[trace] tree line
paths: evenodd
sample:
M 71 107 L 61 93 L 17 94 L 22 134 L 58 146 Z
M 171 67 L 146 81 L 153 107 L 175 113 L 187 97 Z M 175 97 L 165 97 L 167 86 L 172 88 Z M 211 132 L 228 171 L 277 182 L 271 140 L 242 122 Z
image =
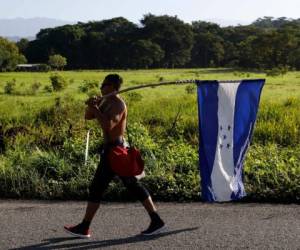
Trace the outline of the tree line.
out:
M 47 63 L 50 56 L 61 55 L 67 59 L 67 69 L 125 69 L 158 68 L 203 67 L 237 67 L 251 69 L 270 69 L 284 67 L 296 69 L 300 69 L 300 19 L 296 19 L 265 17 L 258 19 L 250 25 L 222 27 L 213 23 L 201 21 L 196 21 L 189 24 L 184 22 L 175 16 L 162 15 L 158 16 L 146 14 L 138 25 L 122 17 L 99 21 L 62 26 L 54 28 L 42 29 L 37 35 L 35 40 L 31 41 L 23 39 L 16 44 L 20 53 L 25 56 L 28 62 L 35 63 Z M 1 66 L 1 50 L 0 52 L 0 68 Z

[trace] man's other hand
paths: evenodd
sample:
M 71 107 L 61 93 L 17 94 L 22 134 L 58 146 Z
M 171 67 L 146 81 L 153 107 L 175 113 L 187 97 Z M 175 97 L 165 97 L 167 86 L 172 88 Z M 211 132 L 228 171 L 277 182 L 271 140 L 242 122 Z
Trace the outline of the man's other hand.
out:
M 102 97 L 98 96 L 92 96 L 94 97 L 90 97 L 85 103 L 87 105 L 91 107 L 94 107 L 99 105 L 102 99 Z

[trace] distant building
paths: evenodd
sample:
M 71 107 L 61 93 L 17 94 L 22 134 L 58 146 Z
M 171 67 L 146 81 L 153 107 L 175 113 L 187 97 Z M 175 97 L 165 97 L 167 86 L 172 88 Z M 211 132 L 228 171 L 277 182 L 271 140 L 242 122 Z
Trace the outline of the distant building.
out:
M 44 69 L 46 68 L 44 67 L 49 67 L 48 65 L 42 64 L 18 64 L 16 67 L 16 71 L 48 71 Z

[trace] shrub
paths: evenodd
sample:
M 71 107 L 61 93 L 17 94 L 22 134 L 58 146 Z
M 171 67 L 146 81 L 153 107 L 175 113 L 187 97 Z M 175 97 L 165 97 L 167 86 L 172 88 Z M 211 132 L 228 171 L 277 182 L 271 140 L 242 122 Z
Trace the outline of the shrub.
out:
M 194 94 L 196 92 L 196 88 L 195 85 L 190 85 L 186 86 L 185 90 L 187 94 Z
M 98 96 L 99 94 L 99 90 L 97 89 L 93 89 L 87 92 L 88 97 Z
M 300 102 L 297 98 L 293 97 L 289 97 L 285 100 L 284 105 L 286 107 L 288 107 L 293 106 L 299 104 L 300 104 Z
M 94 80 L 84 80 L 82 85 L 79 86 L 79 91 L 85 93 L 89 92 L 95 89 L 98 89 L 99 84 L 98 81 Z
M 276 77 L 274 76 L 279 76 L 280 75 L 280 71 L 279 68 L 274 68 L 270 70 L 268 70 L 266 71 L 266 75 L 269 76 Z
M 281 66 L 273 68 L 271 70 L 267 70 L 266 73 L 267 76 L 270 76 L 275 77 L 280 75 L 282 76 L 286 74 L 287 74 L 287 73 L 289 69 L 289 67 L 287 66 Z
M 250 198 L 257 200 L 264 200 L 285 202 L 300 201 L 300 183 L 299 174 L 300 176 L 299 153 L 300 147 L 286 148 L 280 147 L 275 144 L 269 144 L 266 146 L 253 145 L 248 152 L 244 169 L 246 190 Z
M 49 65 L 45 64 L 40 64 L 38 68 L 38 71 L 43 72 L 48 72 L 52 69 L 51 68 Z
M 47 85 L 44 87 L 44 91 L 49 93 L 53 92 L 53 89 L 51 85 Z
M 126 99 L 130 102 L 138 102 L 142 100 L 143 98 L 143 97 L 140 93 L 134 92 L 130 92 L 126 95 Z
M 36 92 L 40 89 L 41 85 L 41 83 L 39 82 L 34 82 L 31 86 L 31 92 L 32 94 L 36 94 Z
M 297 100 L 293 98 L 289 98 L 282 103 L 262 103 L 258 115 L 258 119 L 257 123 L 255 127 L 254 136 L 254 142 L 257 143 L 264 144 L 272 142 L 282 146 L 294 146 L 299 144 L 300 138 L 300 124 L 299 115 L 297 111 L 299 109 L 299 105 Z
M 67 84 L 67 83 L 66 79 L 62 76 L 58 74 L 55 74 L 50 76 L 50 80 L 52 85 L 53 90 L 56 91 L 60 91 L 66 88 Z
M 158 76 L 158 78 L 159 82 L 163 82 L 164 81 L 164 77 L 162 76 Z
M 10 80 L 12 81 L 8 81 L 4 87 L 4 93 L 7 94 L 13 94 L 15 92 L 16 84 L 16 80 L 14 79 Z

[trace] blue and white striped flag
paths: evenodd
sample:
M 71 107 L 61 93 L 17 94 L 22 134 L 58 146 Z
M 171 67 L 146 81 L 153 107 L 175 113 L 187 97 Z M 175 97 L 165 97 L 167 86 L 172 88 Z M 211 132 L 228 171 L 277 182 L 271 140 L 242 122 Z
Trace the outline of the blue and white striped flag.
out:
M 227 201 L 240 199 L 246 195 L 243 183 L 243 164 L 246 152 L 250 142 L 255 123 L 262 88 L 266 80 L 261 79 L 257 80 L 248 80 L 223 82 L 213 81 L 197 81 L 198 89 L 199 132 L 199 151 L 202 194 L 203 200 L 212 202 L 215 201 Z

